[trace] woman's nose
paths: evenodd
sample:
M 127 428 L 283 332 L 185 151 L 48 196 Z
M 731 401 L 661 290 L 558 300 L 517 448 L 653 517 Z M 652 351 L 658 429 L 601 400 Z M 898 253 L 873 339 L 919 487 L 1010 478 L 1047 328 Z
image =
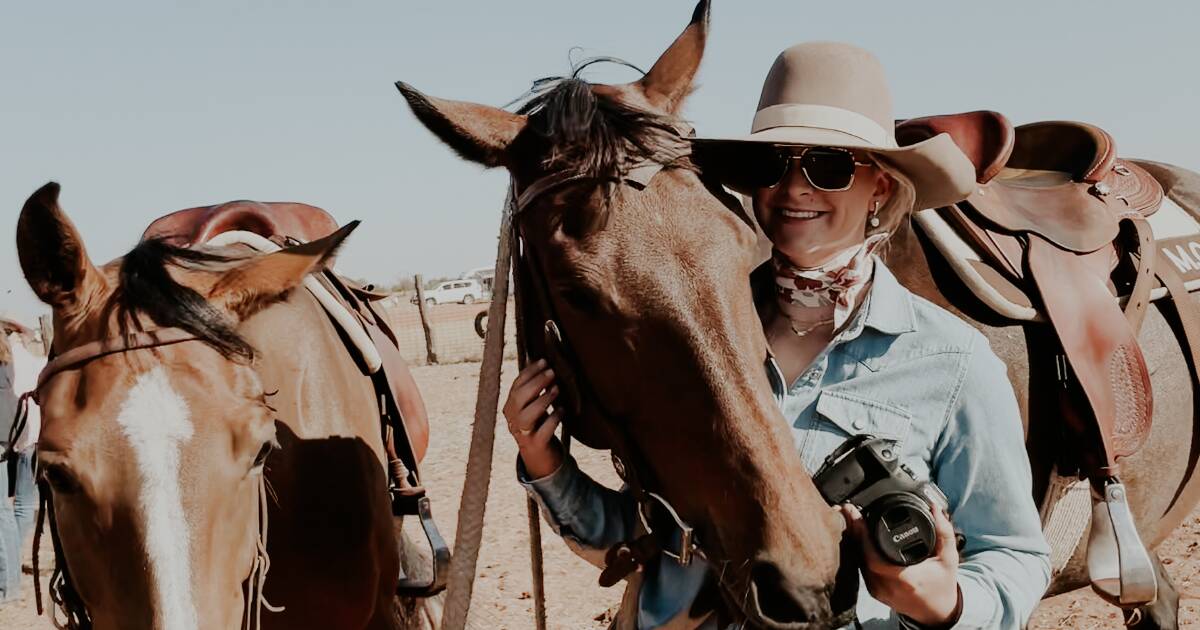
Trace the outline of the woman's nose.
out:
M 779 186 L 786 194 L 795 196 L 810 195 L 816 191 L 812 186 L 800 165 L 798 160 L 790 160 Z

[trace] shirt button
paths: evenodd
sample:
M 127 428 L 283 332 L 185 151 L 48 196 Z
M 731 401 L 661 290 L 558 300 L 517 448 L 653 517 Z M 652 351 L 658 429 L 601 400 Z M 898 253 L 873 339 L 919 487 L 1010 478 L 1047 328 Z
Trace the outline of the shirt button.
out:
M 862 430 L 865 426 L 865 422 L 861 419 L 855 419 L 852 423 L 852 427 L 856 430 Z

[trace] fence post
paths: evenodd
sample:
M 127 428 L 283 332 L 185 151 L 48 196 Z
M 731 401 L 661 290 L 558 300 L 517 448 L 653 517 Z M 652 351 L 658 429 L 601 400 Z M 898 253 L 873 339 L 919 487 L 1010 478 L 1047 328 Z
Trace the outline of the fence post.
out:
M 49 356 L 53 338 L 52 317 L 48 315 L 41 315 L 39 318 L 39 328 L 45 356 Z
M 414 279 L 416 291 L 418 309 L 426 343 L 428 364 L 437 364 L 438 360 L 435 350 L 434 334 L 427 316 L 423 285 L 423 280 L 421 274 L 415 274 Z

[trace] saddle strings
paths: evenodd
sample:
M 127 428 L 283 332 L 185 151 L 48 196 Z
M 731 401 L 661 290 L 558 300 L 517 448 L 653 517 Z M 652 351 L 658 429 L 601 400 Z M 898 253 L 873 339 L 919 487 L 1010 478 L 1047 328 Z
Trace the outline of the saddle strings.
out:
M 262 611 L 265 607 L 270 612 L 282 612 L 286 607 L 272 605 L 265 599 L 264 592 L 266 578 L 270 568 L 270 559 L 267 550 L 268 528 L 268 507 L 265 471 L 260 471 L 257 484 L 258 532 L 255 541 L 255 554 L 248 580 L 248 593 L 243 617 L 245 630 L 262 629 Z

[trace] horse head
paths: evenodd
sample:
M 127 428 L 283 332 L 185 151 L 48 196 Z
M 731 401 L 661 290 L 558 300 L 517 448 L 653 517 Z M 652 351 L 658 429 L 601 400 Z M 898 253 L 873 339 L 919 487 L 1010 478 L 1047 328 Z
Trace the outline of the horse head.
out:
M 848 607 L 832 602 L 838 575 L 842 519 L 823 502 L 796 454 L 790 430 L 774 401 L 764 365 L 769 352 L 747 279 L 760 258 L 754 226 L 739 202 L 694 163 L 679 114 L 699 67 L 708 31 L 708 0 L 699 3 L 688 26 L 640 80 L 622 85 L 590 84 L 574 75 L 551 82 L 515 113 L 483 105 L 428 97 L 402 82 L 397 84 L 419 121 L 466 160 L 510 171 L 523 259 L 534 282 L 521 290 L 545 294 L 539 315 L 551 320 L 569 346 L 581 402 L 567 420 L 572 433 L 587 444 L 615 449 L 627 474 L 634 472 L 646 488 L 665 498 L 682 520 L 695 528 L 701 550 L 713 564 L 728 602 L 748 616 L 784 627 L 827 627 L 846 617 Z M 548 350 L 533 333 L 526 339 L 537 355 Z
M 19 258 L 27 281 L 37 296 L 53 309 L 55 358 L 43 373 L 38 392 L 43 424 L 37 451 L 42 477 L 52 494 L 52 524 L 68 573 L 66 584 L 74 614 L 90 616 L 95 628 L 153 628 L 240 627 L 245 606 L 244 583 L 254 581 L 264 487 L 263 466 L 275 440 L 277 416 L 252 365 L 254 350 L 236 331 L 237 324 L 280 299 L 327 259 L 350 230 L 344 229 L 322 240 L 260 256 L 174 247 L 154 238 L 142 242 L 126 255 L 100 267 L 91 263 L 78 230 L 58 205 L 59 185 L 50 183 L 31 195 L 20 215 L 17 232 Z

